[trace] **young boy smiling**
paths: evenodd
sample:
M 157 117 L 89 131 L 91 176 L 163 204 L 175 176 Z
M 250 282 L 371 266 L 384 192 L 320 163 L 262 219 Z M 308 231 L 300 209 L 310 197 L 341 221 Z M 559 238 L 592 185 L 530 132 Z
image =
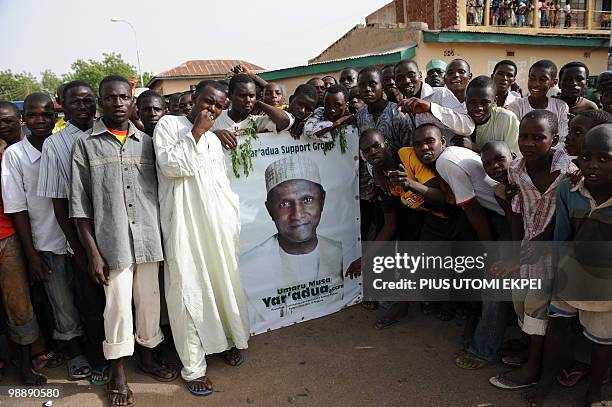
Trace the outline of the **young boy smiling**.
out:
M 540 60 L 533 64 L 529 70 L 528 89 L 529 87 L 530 96 L 519 99 L 508 106 L 508 109 L 514 113 L 520 121 L 527 113 L 536 109 L 543 109 L 553 112 L 557 118 L 559 142 L 556 148 L 562 147 L 568 131 L 568 117 L 569 109 L 567 104 L 562 100 L 548 97 L 547 94 L 551 88 L 557 84 L 557 67 L 551 60 Z
M 496 95 L 497 91 L 494 80 L 486 76 L 478 76 L 469 83 L 467 90 L 466 95 L 466 105 L 468 114 L 474 121 L 476 128 L 471 136 L 455 136 L 452 140 L 453 145 L 469 148 L 477 152 L 488 142 L 493 140 L 504 141 L 509 147 L 511 152 L 520 157 L 520 152 L 517 144 L 519 123 L 515 115 L 510 111 L 500 108 L 495 105 Z

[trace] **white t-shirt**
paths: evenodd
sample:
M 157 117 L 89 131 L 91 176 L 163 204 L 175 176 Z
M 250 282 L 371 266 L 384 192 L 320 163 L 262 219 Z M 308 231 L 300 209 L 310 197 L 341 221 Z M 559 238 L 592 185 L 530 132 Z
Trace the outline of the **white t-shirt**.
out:
M 551 111 L 553 113 L 557 116 L 559 128 L 558 130 L 559 142 L 555 148 L 559 148 L 564 145 L 564 141 L 568 132 L 568 120 L 569 106 L 563 101 L 556 98 L 548 97 L 548 105 L 545 110 Z M 528 97 L 524 97 L 508 105 L 507 109 L 513 112 L 517 117 L 520 122 L 525 115 L 535 109 L 529 103 Z
M 52 199 L 38 196 L 37 191 L 41 159 L 41 152 L 34 147 L 25 137 L 24 139 L 6 149 L 3 155 L 1 176 L 2 194 L 5 214 L 28 211 L 34 247 L 37 251 L 45 251 L 57 254 L 67 254 L 67 241 L 54 215 Z
M 468 204 L 475 198 L 485 208 L 496 212 L 504 216 L 504 212 L 497 202 L 494 196 L 495 189 L 498 183 L 487 175 L 484 169 L 479 155 L 472 150 L 462 147 L 451 146 L 446 148 L 440 155 L 436 161 L 436 169 L 439 174 L 446 182 L 450 187 L 454 194 L 457 205 L 464 206 Z
M 249 115 L 244 121 L 236 122 L 229 117 L 228 110 L 224 110 L 215 120 L 211 129 L 211 131 L 224 130 L 236 131 L 248 128 L 254 128 L 258 133 L 267 132 L 277 132 L 276 125 L 267 115 Z M 287 112 L 282 112 L 286 114 L 290 121 L 289 125 L 287 128 L 279 130 L 280 131 L 289 129 L 294 124 L 294 119 L 292 115 Z

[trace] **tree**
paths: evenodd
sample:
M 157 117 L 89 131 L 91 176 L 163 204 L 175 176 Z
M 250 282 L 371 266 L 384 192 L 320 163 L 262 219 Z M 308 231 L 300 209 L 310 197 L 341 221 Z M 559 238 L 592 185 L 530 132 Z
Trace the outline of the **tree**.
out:
M 33 92 L 38 92 L 42 91 L 41 86 L 33 75 L 29 73 L 22 73 L 16 74 L 9 70 L 0 71 L 0 100 L 16 101 L 20 100 L 24 100 L 26 96 Z
M 72 72 L 59 76 L 49 69 L 42 72 L 40 82 L 31 74 L 27 72 L 16 74 L 10 70 L 0 71 L 0 100 L 6 100 L 13 101 L 24 100 L 26 96 L 33 92 L 43 92 L 48 94 L 52 97 L 56 96 L 56 91 L 60 84 L 74 80 L 82 80 L 89 84 L 97 95 L 99 82 L 107 75 L 119 75 L 128 78 L 133 78 L 139 81 L 139 76 L 135 67 L 123 60 L 120 54 L 112 53 L 104 53 L 102 61 L 90 60 L 85 61 L 80 59 L 71 64 Z M 154 75 L 149 72 L 143 72 L 144 87 Z
M 53 97 L 56 95 L 57 88 L 64 82 L 65 76 L 62 78 L 58 77 L 55 73 L 48 69 L 41 73 L 41 86 L 43 91 Z
M 94 90 L 97 94 L 99 82 L 106 76 L 111 75 L 120 75 L 127 78 L 138 78 L 137 72 L 134 66 L 124 61 L 120 54 L 112 53 L 108 54 L 104 53 L 102 61 L 88 60 L 89 61 L 79 60 L 75 61 L 71 66 L 73 72 L 68 75 L 66 79 L 73 80 L 82 80 L 88 83 Z

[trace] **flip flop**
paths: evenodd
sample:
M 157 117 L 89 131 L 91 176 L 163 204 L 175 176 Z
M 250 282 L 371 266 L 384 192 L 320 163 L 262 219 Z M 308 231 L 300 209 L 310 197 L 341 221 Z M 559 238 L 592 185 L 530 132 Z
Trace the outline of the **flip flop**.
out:
M 384 329 L 389 328 L 401 322 L 397 319 L 393 317 L 389 316 L 385 315 L 387 316 L 384 316 L 376 322 L 375 327 L 375 328 L 380 330 Z
M 212 384 L 209 379 L 205 376 L 202 377 L 204 378 L 200 378 L 188 381 L 184 379 L 185 386 L 189 392 L 193 395 L 198 396 L 207 396 L 213 393 L 213 389 L 206 389 L 201 391 L 197 391 L 191 388 L 189 384 L 195 383 L 199 383 L 204 385 L 205 386 L 210 385 L 212 388 Z
M 561 372 L 556 378 L 557 382 L 564 387 L 570 388 L 576 386 L 580 381 L 580 380 L 588 375 L 590 371 L 588 367 L 586 367 L 583 369 L 576 368 L 569 371 L 563 368 Z
M 111 378 L 110 377 L 109 371 L 110 369 L 110 365 L 106 365 L 101 368 L 93 368 L 91 369 L 91 373 L 90 380 L 91 384 L 98 386 L 102 386 L 108 384 Z M 95 380 L 93 376 L 97 376 L 102 377 L 102 380 Z
M 456 357 L 455 361 L 455 365 L 460 368 L 467 370 L 475 370 L 480 369 L 489 365 L 490 363 L 489 361 L 485 360 L 470 352 L 465 352 Z
M 232 353 L 236 354 L 233 350 L 239 351 L 235 348 L 232 349 L 228 350 L 227 350 L 221 353 L 222 358 L 223 358 L 226 363 L 227 364 L 233 367 L 239 367 L 246 361 L 246 357 L 240 352 L 238 357 L 232 357 Z
M 179 373 L 177 369 L 170 369 L 166 366 L 161 366 L 152 370 L 145 369 L 143 365 L 139 362 L 137 362 L 137 366 L 139 370 L 143 373 L 156 380 L 160 382 L 172 382 L 177 378 Z M 159 375 L 159 373 L 163 370 L 172 372 L 172 376 L 168 378 Z
M 534 382 L 526 384 L 520 384 L 514 383 L 504 377 L 502 374 L 489 378 L 489 383 L 495 387 L 499 389 L 506 390 L 519 390 L 529 388 L 534 386 L 538 383 Z
M 68 365 L 68 375 L 71 380 L 77 380 L 89 377 L 91 374 L 91 367 L 87 359 L 84 355 L 78 355 L 69 360 Z M 76 374 L 76 371 L 84 369 L 82 368 L 87 368 L 90 370 L 86 373 Z

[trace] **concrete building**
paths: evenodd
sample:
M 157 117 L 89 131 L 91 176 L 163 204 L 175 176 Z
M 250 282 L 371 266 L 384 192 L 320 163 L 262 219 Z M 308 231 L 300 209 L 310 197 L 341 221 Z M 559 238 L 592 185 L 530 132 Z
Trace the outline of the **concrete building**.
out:
M 229 71 L 236 65 L 243 65 L 255 72 L 261 72 L 264 68 L 246 61 L 238 60 L 189 60 L 178 66 L 158 74 L 151 79 L 147 85 L 148 88 L 159 92 L 164 95 L 169 95 L 177 92 L 181 92 L 194 89 L 198 82 L 205 79 L 218 80 L 225 79 Z
M 292 92 L 296 86 L 314 76 L 332 75 L 337 77 L 342 68 L 352 66 L 359 68 L 372 64 L 381 65 L 394 63 L 403 58 L 414 58 L 422 69 L 430 59 L 440 59 L 448 62 L 455 58 L 463 58 L 469 61 L 474 75 L 490 75 L 494 64 L 501 59 L 511 59 L 518 64 L 518 84 L 525 89 L 528 69 L 534 61 L 545 58 L 553 60 L 559 67 L 568 62 L 576 60 L 583 61 L 589 68 L 593 76 L 607 69 L 607 51 L 609 42 L 610 0 L 569 0 L 570 10 L 547 10 L 543 18 L 536 12 L 537 0 L 518 0 L 514 2 L 499 0 L 395 0 L 367 16 L 364 24 L 357 25 L 315 57 L 309 60 L 307 65 L 263 72 L 261 76 L 265 79 L 283 84 Z M 520 6 L 524 16 L 519 23 L 517 12 Z M 505 16 L 503 20 L 493 18 L 497 13 Z M 500 4 L 507 4 L 502 13 L 501 7 L 491 8 Z

